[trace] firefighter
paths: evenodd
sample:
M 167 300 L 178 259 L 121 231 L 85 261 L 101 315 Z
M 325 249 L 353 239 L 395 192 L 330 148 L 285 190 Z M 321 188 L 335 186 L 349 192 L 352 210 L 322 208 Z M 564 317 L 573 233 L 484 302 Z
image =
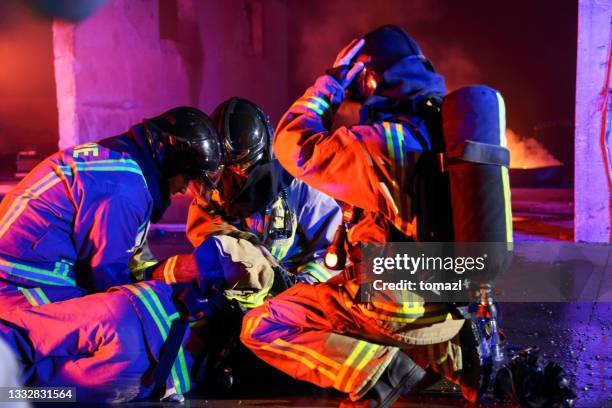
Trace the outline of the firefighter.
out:
M 289 173 L 309 185 L 353 207 L 353 216 L 347 217 L 351 264 L 342 278 L 313 286 L 298 284 L 245 315 L 241 339 L 260 358 L 295 378 L 311 382 L 325 388 L 332 387 L 350 396 L 344 403 L 365 406 L 388 407 L 400 397 L 422 389 L 439 373 L 462 385 L 463 395 L 472 402 L 478 398 L 482 381 L 479 356 L 477 350 L 478 334 L 470 321 L 455 317 L 447 304 L 425 302 L 413 295 L 410 302 L 393 299 L 362 302 L 359 283 L 354 272 L 360 264 L 359 243 L 413 240 L 416 231 L 413 217 L 409 184 L 419 154 L 431 150 L 441 128 L 439 106 L 446 91 L 444 81 L 414 41 L 398 26 L 384 26 L 349 44 L 340 52 L 332 68 L 322 76 L 291 106 L 278 125 L 274 146 L 276 156 Z M 335 113 L 346 95 L 361 103 L 360 124 L 331 131 Z
M 26 176 L 0 203 L 0 310 L 35 306 L 105 290 L 112 286 L 130 283 L 135 280 L 128 267 L 128 261 L 143 243 L 150 223 L 159 220 L 169 204 L 172 195 L 186 190 L 189 180 L 198 179 L 213 186 L 218 177 L 221 160 L 221 150 L 212 121 L 202 112 L 192 107 L 177 107 L 134 126 L 124 134 L 99 141 L 65 149 L 47 158 Z
M 324 254 L 341 222 L 341 210 L 335 200 L 289 175 L 272 155 L 273 130 L 266 115 L 260 107 L 246 99 L 233 97 L 219 105 L 212 114 L 224 152 L 224 169 L 216 190 L 212 190 L 201 183 L 194 182 L 195 195 L 189 210 L 187 225 L 187 236 L 194 247 L 198 247 L 207 236 L 224 233 L 240 234 L 264 245 L 282 267 L 302 282 L 309 283 L 326 281 L 339 272 L 328 268 L 323 263 Z M 245 304 L 246 308 L 259 305 L 267 294 L 267 288 Z
M 206 339 L 199 334 L 211 319 L 229 319 L 234 311 L 225 301 L 235 292 L 259 282 L 264 286 L 273 280 L 274 272 L 271 265 L 258 247 L 247 240 L 224 236 L 216 236 L 208 239 L 198 247 L 198 267 L 202 277 L 199 283 L 185 284 L 178 283 L 170 284 L 156 280 L 150 280 L 114 287 L 105 292 L 28 308 L 0 312 L 0 353 L 4 353 L 2 341 L 6 342 L 18 359 L 23 382 L 26 386 L 47 387 L 76 387 L 76 400 L 82 402 L 123 402 L 146 399 L 181 401 L 183 394 L 196 387 L 201 379 L 201 369 L 207 356 Z M 174 328 L 183 326 L 177 337 Z M 224 292 L 223 287 L 231 288 Z

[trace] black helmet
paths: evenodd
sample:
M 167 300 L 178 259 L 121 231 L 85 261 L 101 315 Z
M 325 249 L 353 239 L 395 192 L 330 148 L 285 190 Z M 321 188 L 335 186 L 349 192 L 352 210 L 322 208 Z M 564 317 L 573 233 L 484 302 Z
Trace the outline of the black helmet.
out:
M 168 179 L 180 174 L 186 175 L 189 179 L 200 179 L 213 188 L 218 181 L 222 170 L 223 155 L 219 139 L 212 120 L 204 113 L 196 108 L 188 107 L 177 107 L 153 118 L 145 119 L 143 123 L 145 128 L 148 141 L 164 177 Z
M 269 162 L 272 158 L 271 142 L 273 135 L 273 130 L 268 118 L 261 108 L 251 101 L 237 97 L 233 97 L 222 103 L 214 110 L 212 117 L 220 136 L 225 158 L 226 166 L 238 172 L 244 172 L 258 162 Z
M 364 45 L 354 59 L 357 62 L 363 62 L 365 66 L 353 83 L 349 90 L 353 99 L 364 101 L 375 92 L 378 85 L 382 82 L 382 78 L 385 72 L 392 66 L 399 61 L 409 56 L 414 56 L 422 60 L 427 69 L 433 71 L 433 67 L 424 55 L 417 44 L 401 27 L 393 25 L 386 25 L 368 33 L 362 37 L 365 41 Z

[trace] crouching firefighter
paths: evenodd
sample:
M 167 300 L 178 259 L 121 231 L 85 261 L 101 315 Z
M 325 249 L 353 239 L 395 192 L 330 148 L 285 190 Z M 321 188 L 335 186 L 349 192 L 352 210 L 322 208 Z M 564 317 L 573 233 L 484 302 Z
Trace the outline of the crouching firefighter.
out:
M 233 97 L 219 105 L 212 114 L 224 155 L 224 167 L 216 190 L 196 181 L 192 182 L 194 198 L 189 209 L 187 224 L 187 236 L 196 249 L 193 254 L 182 254 L 170 257 L 155 269 L 153 277 L 171 283 L 189 281 L 201 254 L 199 247 L 211 237 L 230 236 L 250 241 L 265 253 L 275 272 L 275 279 L 264 282 L 253 280 L 239 287 L 228 287 L 226 293 L 232 304 L 245 311 L 262 304 L 265 299 L 280 293 L 298 281 L 306 283 L 324 282 L 340 271 L 327 268 L 324 264 L 324 256 L 341 221 L 340 208 L 335 200 L 291 177 L 272 156 L 272 141 L 273 131 L 266 115 L 259 106 L 245 99 Z M 210 334 L 207 344 L 207 367 L 201 367 L 207 385 L 215 385 L 220 392 L 253 384 L 249 381 L 255 369 L 266 369 L 240 344 L 239 337 L 242 320 L 241 313 L 234 313 L 231 319 L 206 319 L 207 330 Z
M 427 302 L 412 293 L 404 293 L 411 301 L 385 300 L 375 297 L 364 303 L 361 298 L 361 282 L 356 278 L 361 259 L 359 243 L 416 240 L 438 240 L 430 232 L 444 231 L 443 240 L 466 239 L 452 236 L 448 174 L 438 174 L 428 179 L 427 171 L 415 181 L 421 157 L 443 151 L 442 122 L 440 107 L 446 92 L 444 82 L 414 41 L 398 26 L 384 26 L 351 43 L 339 54 L 333 67 L 297 100 L 281 120 L 274 142 L 275 153 L 287 171 L 297 178 L 357 210 L 347 213 L 350 266 L 342 277 L 314 286 L 298 284 L 245 315 L 241 339 L 254 353 L 273 366 L 297 378 L 347 393 L 349 397 L 342 404 L 375 407 L 389 407 L 399 398 L 424 389 L 441 375 L 461 385 L 462 394 L 468 401 L 477 401 L 487 381 L 481 352 L 479 328 L 449 304 Z M 447 224 L 435 231 L 423 230 L 419 219 L 421 209 L 415 201 L 429 198 L 413 195 L 418 185 L 446 196 L 444 213 Z M 334 115 L 346 96 L 361 103 L 360 124 L 331 131 Z M 500 146 L 504 127 L 501 100 L 497 93 L 487 88 L 487 96 L 494 96 L 495 104 L 487 107 L 488 123 Z M 495 206 L 503 225 L 502 242 L 511 239 L 509 205 Z M 496 187 L 507 191 L 507 176 L 497 161 L 489 165 L 497 173 Z M 456 154 L 457 161 L 465 160 L 468 168 L 472 168 L 470 157 Z M 333 258 L 338 259 L 343 245 L 335 245 Z M 429 184 L 446 179 L 446 188 Z M 491 148 L 503 157 L 504 148 Z M 344 232 L 341 228 L 336 241 L 342 241 Z M 462 178 L 462 182 L 475 183 L 474 179 Z
M 47 158 L 26 176 L 0 203 L 0 310 L 36 306 L 105 290 L 113 286 L 131 283 L 136 280 L 128 266 L 130 259 L 144 243 L 149 223 L 158 221 L 168 206 L 172 195 L 186 190 L 189 181 L 198 178 L 212 185 L 216 179 L 221 162 L 221 150 L 212 121 L 202 112 L 192 107 L 178 107 L 134 126 L 124 134 L 63 150 Z
M 187 235 L 194 248 L 211 235 L 226 234 L 244 237 L 265 246 L 283 268 L 299 281 L 309 283 L 326 281 L 339 272 L 325 267 L 323 260 L 326 251 L 341 220 L 341 211 L 335 200 L 289 175 L 274 157 L 272 151 L 273 130 L 266 115 L 261 108 L 249 100 L 233 97 L 219 105 L 212 114 L 224 153 L 224 169 L 216 189 L 194 182 L 194 197 L 189 210 L 187 225 Z M 243 305 L 248 308 L 258 306 L 268 294 L 266 289 Z
M 76 401 L 89 402 L 121 402 L 156 399 L 180 401 L 185 393 L 194 388 L 201 379 L 200 370 L 207 356 L 205 338 L 200 335 L 210 319 L 229 319 L 235 311 L 226 299 L 242 288 L 269 285 L 274 278 L 274 271 L 259 248 L 248 241 L 226 236 L 208 238 L 196 251 L 192 268 L 194 278 L 191 282 L 173 284 L 152 280 L 114 287 L 105 292 L 39 306 L 0 313 L 0 341 L 6 342 L 17 359 L 21 368 L 23 383 L 28 386 L 76 387 Z

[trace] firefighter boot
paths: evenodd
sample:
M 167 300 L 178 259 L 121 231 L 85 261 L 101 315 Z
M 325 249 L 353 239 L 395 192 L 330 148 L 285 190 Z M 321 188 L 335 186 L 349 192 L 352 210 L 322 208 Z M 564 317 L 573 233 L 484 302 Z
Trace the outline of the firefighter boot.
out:
M 374 386 L 361 398 L 357 401 L 350 401 L 346 400 L 341 403 L 339 407 L 387 408 L 391 406 L 400 396 L 408 394 L 416 388 L 426 376 L 426 371 L 418 365 L 410 358 L 402 352 L 399 352 L 384 371 Z

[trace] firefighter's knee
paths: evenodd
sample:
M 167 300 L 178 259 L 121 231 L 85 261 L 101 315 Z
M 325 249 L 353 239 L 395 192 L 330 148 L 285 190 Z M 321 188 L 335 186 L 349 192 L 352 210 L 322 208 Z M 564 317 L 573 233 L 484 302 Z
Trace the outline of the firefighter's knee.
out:
M 269 342 L 268 337 L 271 335 L 272 329 L 263 321 L 267 314 L 265 307 L 257 307 L 246 314 L 244 318 L 240 337 L 243 344 L 250 348 L 257 347 L 258 344 Z

